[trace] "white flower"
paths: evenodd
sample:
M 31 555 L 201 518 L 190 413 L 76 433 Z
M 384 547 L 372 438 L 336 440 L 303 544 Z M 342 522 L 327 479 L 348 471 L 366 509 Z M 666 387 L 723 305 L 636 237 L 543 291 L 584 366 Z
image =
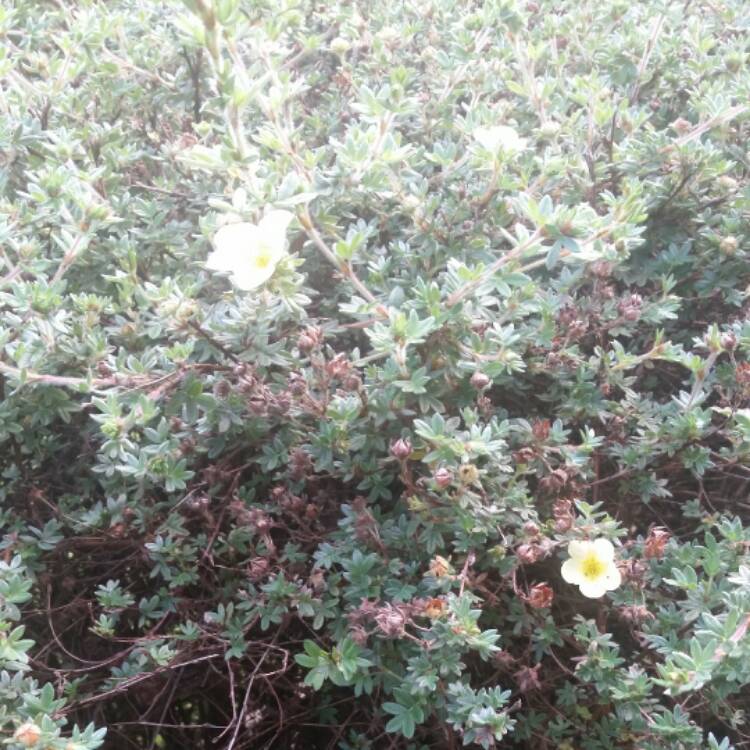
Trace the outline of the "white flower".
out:
M 599 598 L 607 592 L 618 588 L 621 583 L 621 575 L 614 561 L 614 548 L 611 542 L 605 539 L 599 539 L 592 541 L 572 541 L 568 546 L 569 559 L 563 563 L 561 571 L 563 579 L 567 582 L 579 586 L 581 593 L 588 598 Z
M 278 263 L 286 253 L 286 230 L 294 215 L 289 212 L 278 210 L 268 212 L 257 225 L 246 222 L 226 224 L 217 231 L 213 239 L 214 250 L 207 258 L 206 267 L 212 270 L 229 273 L 235 286 L 246 291 L 257 288 L 271 277 Z
M 501 151 L 508 153 L 515 153 L 524 150 L 527 145 L 527 140 L 518 136 L 518 134 L 513 128 L 506 126 L 499 125 L 490 127 L 478 127 L 473 132 L 473 136 L 482 147 L 493 154 L 497 154 Z

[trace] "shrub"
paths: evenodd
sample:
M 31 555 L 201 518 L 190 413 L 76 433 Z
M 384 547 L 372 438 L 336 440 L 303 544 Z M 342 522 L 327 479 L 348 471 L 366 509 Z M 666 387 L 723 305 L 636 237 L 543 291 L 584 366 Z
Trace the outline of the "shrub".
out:
M 8 748 L 394 748 L 721 749 L 750 747 L 746 716 L 750 676 L 750 533 L 747 496 L 750 450 L 748 100 L 748 14 L 743 0 L 706 3 L 428 0 L 418 4 L 243 0 L 26 2 L 0 9 L 2 41 L 0 341 L 2 476 L 0 519 L 0 729 Z

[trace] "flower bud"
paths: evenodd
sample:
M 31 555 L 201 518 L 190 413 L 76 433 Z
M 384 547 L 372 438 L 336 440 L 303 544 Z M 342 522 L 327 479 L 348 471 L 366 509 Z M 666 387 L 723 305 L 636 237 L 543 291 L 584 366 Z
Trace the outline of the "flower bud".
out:
M 478 390 L 482 390 L 488 387 L 491 383 L 491 379 L 485 374 L 478 371 L 472 375 L 470 381 L 472 386 Z
M 238 379 L 243 378 L 248 374 L 249 369 L 246 363 L 241 362 L 236 364 L 235 364 L 232 370 L 233 375 Z
M 721 334 L 720 341 L 722 348 L 727 351 L 733 351 L 737 345 L 737 337 L 733 332 L 729 331 Z
M 572 527 L 573 523 L 573 519 L 570 515 L 566 517 L 561 517 L 555 520 L 554 524 L 554 528 L 556 532 L 561 534 L 566 532 Z
M 642 605 L 631 605 L 620 608 L 619 612 L 623 619 L 633 624 L 638 625 L 648 619 L 653 619 L 654 615 L 650 613 L 646 606 Z
M 298 348 L 302 351 L 307 352 L 317 347 L 321 344 L 323 336 L 321 330 L 315 326 L 310 326 L 301 333 L 298 342 Z
M 523 529 L 524 533 L 529 536 L 533 537 L 538 536 L 540 530 L 537 524 L 532 521 L 529 521 L 524 524 Z
M 540 550 L 535 544 L 521 544 L 516 550 L 516 554 L 520 562 L 524 564 L 532 564 L 538 561 L 540 557 Z
M 309 351 L 315 347 L 315 340 L 306 333 L 302 333 L 298 340 L 298 346 L 300 350 L 305 351 Z
M 559 227 L 560 232 L 564 235 L 569 236 L 573 234 L 575 230 L 575 226 L 573 222 L 569 220 L 567 220 L 562 222 L 562 223 Z
M 444 467 L 440 467 L 433 473 L 433 478 L 439 488 L 443 489 L 449 486 L 453 479 L 453 475 L 451 471 Z
M 391 444 L 390 451 L 393 456 L 399 460 L 404 460 L 408 458 L 412 451 L 412 443 L 407 439 L 400 438 Z
M 355 392 L 359 391 L 362 387 L 363 383 L 361 378 L 358 374 L 354 373 L 349 373 L 344 379 L 342 383 L 344 389 L 351 392 Z
M 671 123 L 671 127 L 679 134 L 682 135 L 686 133 L 690 130 L 692 126 L 690 122 L 682 118 L 679 118 Z
M 618 311 L 623 318 L 629 321 L 637 321 L 641 315 L 641 309 L 643 305 L 643 298 L 638 294 L 631 294 L 622 299 L 618 305 Z

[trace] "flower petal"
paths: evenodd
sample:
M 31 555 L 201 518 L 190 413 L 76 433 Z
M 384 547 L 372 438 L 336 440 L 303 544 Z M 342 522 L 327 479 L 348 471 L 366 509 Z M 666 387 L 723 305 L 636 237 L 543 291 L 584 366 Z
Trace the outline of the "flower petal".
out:
M 526 140 L 519 137 L 517 132 L 513 128 L 506 126 L 498 125 L 489 127 L 478 127 L 473 132 L 473 136 L 480 144 L 484 148 L 488 151 L 493 153 L 497 153 L 501 150 L 511 153 L 526 149 Z
M 607 539 L 599 538 L 592 543 L 597 555 L 604 560 L 610 561 L 614 559 L 615 549 L 612 543 Z
M 271 210 L 261 220 L 258 225 L 258 229 L 264 245 L 274 253 L 278 258 L 282 255 L 285 249 L 286 239 L 286 232 L 290 222 L 294 218 L 294 214 L 290 212 L 282 210 Z
M 581 569 L 580 560 L 574 558 L 570 558 L 564 562 L 561 568 L 561 573 L 564 580 L 569 583 L 578 585 L 584 579 L 583 573 Z
M 258 227 L 254 224 L 247 222 L 238 222 L 236 223 L 226 224 L 219 228 L 215 234 L 213 240 L 213 244 L 216 250 L 221 253 L 239 253 L 248 251 L 258 239 Z
M 580 559 L 591 553 L 591 542 L 585 541 L 571 541 L 568 546 L 568 554 L 571 558 Z
M 264 267 L 259 267 L 250 263 L 246 263 L 245 265 L 235 271 L 232 276 L 232 281 L 235 286 L 244 291 L 250 291 L 260 286 L 267 281 L 273 274 L 276 267 L 276 263 L 270 263 Z
M 606 585 L 603 579 L 598 579 L 595 581 L 587 581 L 579 584 L 579 588 L 583 596 L 590 598 L 601 598 L 606 592 Z
M 474 130 L 472 135 L 479 144 L 488 151 L 494 152 L 499 148 L 499 144 L 495 134 L 492 128 L 484 127 L 479 127 Z
M 233 251 L 224 249 L 223 251 L 215 250 L 208 255 L 205 265 L 209 270 L 224 272 L 232 272 L 237 264 L 236 259 L 236 255 Z
M 613 561 L 608 567 L 603 577 L 607 590 L 615 590 L 622 584 L 622 575 Z

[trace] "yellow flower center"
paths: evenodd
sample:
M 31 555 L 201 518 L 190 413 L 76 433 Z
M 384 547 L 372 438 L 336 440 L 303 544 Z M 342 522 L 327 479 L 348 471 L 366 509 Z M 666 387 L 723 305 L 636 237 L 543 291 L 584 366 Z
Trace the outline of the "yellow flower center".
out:
M 606 572 L 606 565 L 597 555 L 592 553 L 585 557 L 581 565 L 581 571 L 583 575 L 587 580 L 592 581 L 601 577 Z
M 269 251 L 264 249 L 259 252 L 256 256 L 254 262 L 255 266 L 260 269 L 264 269 L 268 267 L 272 262 L 272 255 Z

